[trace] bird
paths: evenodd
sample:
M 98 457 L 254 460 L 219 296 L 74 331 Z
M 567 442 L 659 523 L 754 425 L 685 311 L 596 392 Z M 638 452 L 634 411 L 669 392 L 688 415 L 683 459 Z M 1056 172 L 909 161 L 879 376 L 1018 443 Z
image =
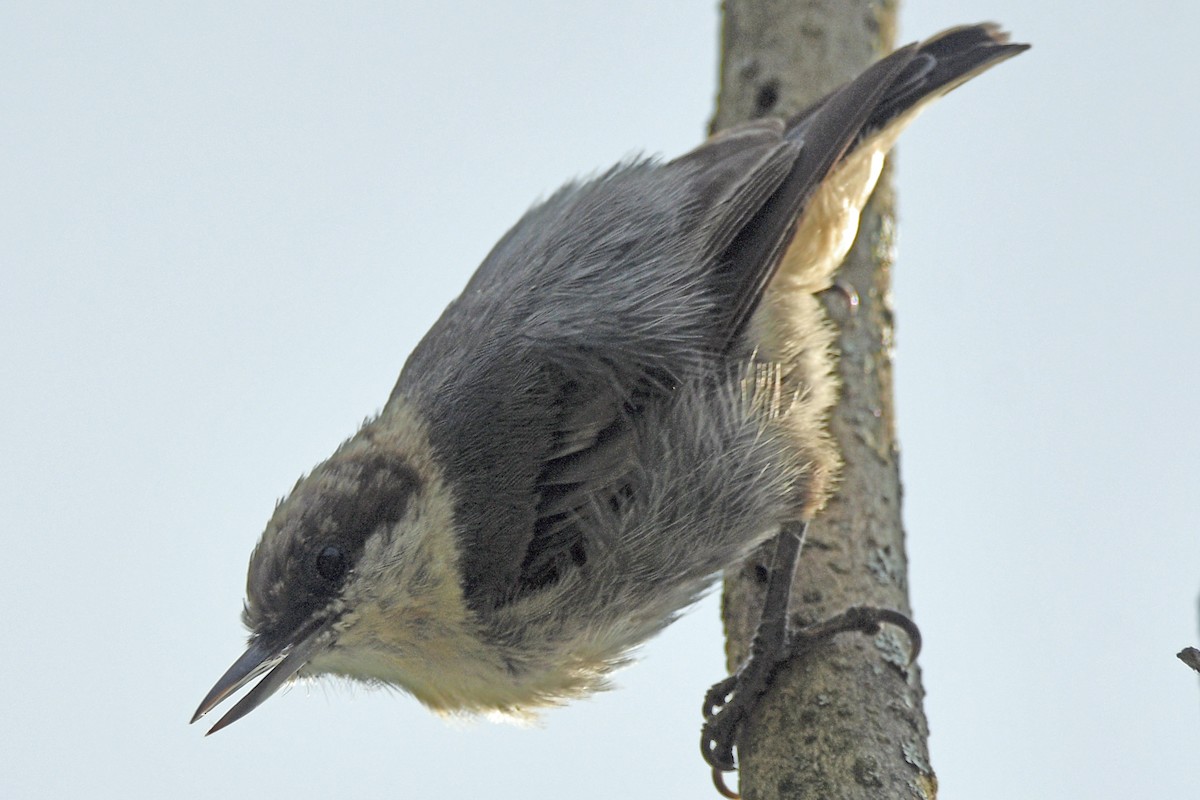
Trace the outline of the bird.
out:
M 240 720 L 291 680 L 329 675 L 400 688 L 436 712 L 528 716 L 608 687 L 609 674 L 763 543 L 777 542 L 762 620 L 748 662 L 707 694 L 701 752 L 716 772 L 733 770 L 737 736 L 778 666 L 802 646 L 840 632 L 897 624 L 919 645 L 916 626 L 898 611 L 860 607 L 800 631 L 787 620 L 788 591 L 806 528 L 835 490 L 841 459 L 827 423 L 839 389 L 832 328 L 819 301 L 855 238 L 860 213 L 899 134 L 927 104 L 1024 49 L 993 23 L 957 26 L 897 50 L 789 120 L 762 118 L 726 129 L 674 160 L 632 157 L 593 177 L 572 181 L 533 207 L 504 235 L 407 359 L 385 406 L 279 500 L 250 558 L 243 614 L 249 646 L 204 697 L 191 721 L 198 720 L 259 676 L 264 676 L 208 732 Z

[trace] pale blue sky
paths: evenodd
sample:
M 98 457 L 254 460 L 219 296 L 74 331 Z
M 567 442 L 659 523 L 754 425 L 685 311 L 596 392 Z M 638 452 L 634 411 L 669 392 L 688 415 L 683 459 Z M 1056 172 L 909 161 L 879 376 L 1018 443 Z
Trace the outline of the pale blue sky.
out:
M 241 649 L 240 607 L 246 559 L 277 497 L 382 404 L 407 353 L 496 239 L 536 197 L 636 150 L 677 155 L 702 139 L 715 91 L 717 2 L 550 1 L 498 3 L 7 3 L 0 7 L 0 487 L 5 629 L 0 794 L 5 797 L 415 797 L 580 798 L 713 796 L 696 748 L 701 694 L 723 669 L 715 596 L 646 648 L 640 663 L 616 676 L 621 689 L 547 715 L 540 729 L 478 723 L 447 725 L 404 696 L 327 684 L 292 690 L 214 738 L 185 724 L 198 700 Z M 1195 499 L 1200 471 L 1196 225 L 1199 4 L 1184 1 L 1092 6 L 1024 0 L 929 0 L 903 8 L 902 42 L 957 23 L 996 18 L 1036 48 L 938 104 L 903 137 L 898 164 L 901 228 L 895 295 L 898 323 L 897 381 L 913 603 L 922 632 L 932 756 L 946 798 L 1187 797 L 1200 785 L 1200 684 L 1172 655 L 1197 639 L 1200 550 Z

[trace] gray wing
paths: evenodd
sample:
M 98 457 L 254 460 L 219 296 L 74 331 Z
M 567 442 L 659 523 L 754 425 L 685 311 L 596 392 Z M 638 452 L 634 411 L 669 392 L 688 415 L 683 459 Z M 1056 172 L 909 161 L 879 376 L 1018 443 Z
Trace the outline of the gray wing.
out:
M 568 186 L 528 213 L 494 248 L 474 276 L 410 356 L 389 402 L 416 404 L 448 482 L 455 489 L 461 565 L 468 602 L 475 608 L 494 607 L 555 580 L 562 570 L 587 562 L 587 507 L 599 497 L 617 498 L 627 483 L 636 442 L 633 425 L 645 406 L 665 398 L 679 381 L 712 369 L 720 338 L 715 320 L 722 302 L 709 269 L 712 232 L 724 229 L 728 215 L 748 216 L 745 206 L 761 204 L 785 177 L 796 148 L 782 141 L 780 124 L 763 123 L 728 140 L 724 159 L 678 166 L 647 161 L 624 164 L 591 181 Z
M 585 564 L 596 534 L 586 519 L 592 503 L 618 503 L 629 490 L 638 419 L 649 405 L 664 402 L 680 381 L 725 369 L 726 355 L 758 303 L 790 239 L 797 217 L 821 180 L 856 141 L 954 79 L 991 62 L 997 56 L 961 55 L 999 46 L 994 30 L 976 25 L 897 51 L 784 126 L 777 121 L 757 121 L 720 134 L 672 162 L 639 161 L 623 164 L 590 181 L 569 185 L 530 211 L 506 234 L 409 358 L 390 400 L 417 404 L 456 499 L 464 589 L 473 608 L 494 607 L 555 580 L 562 570 Z
M 858 77 L 836 89 L 788 121 L 785 138 L 803 145 L 787 179 L 719 258 L 720 269 L 728 274 L 733 302 L 726 321 L 726 346 L 732 345 L 743 330 L 776 270 L 807 200 L 841 157 L 859 144 L 926 103 L 947 93 L 986 69 L 1029 48 L 1026 44 L 1010 44 L 1006 33 L 992 22 L 948 29 L 923 42 L 911 44 L 880 60 Z

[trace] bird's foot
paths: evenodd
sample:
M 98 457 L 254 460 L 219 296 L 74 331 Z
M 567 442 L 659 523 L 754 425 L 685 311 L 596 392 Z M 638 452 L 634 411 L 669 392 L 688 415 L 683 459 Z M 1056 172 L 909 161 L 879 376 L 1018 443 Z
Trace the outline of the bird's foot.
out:
M 722 773 L 735 770 L 737 765 L 734 753 L 743 723 L 754 711 L 781 665 L 804 655 L 818 644 L 844 632 L 858 632 L 870 635 L 878 633 L 882 624 L 891 624 L 902 630 L 911 642 L 910 664 L 917 657 L 921 644 L 920 630 L 911 619 L 898 611 L 862 606 L 854 607 L 823 621 L 791 630 L 774 643 L 763 641 L 757 636 L 748 659 L 737 673 L 713 685 L 705 695 L 703 710 L 705 721 L 702 731 L 701 748 L 704 759 L 713 769 L 714 784 L 725 797 L 738 797 L 724 786 Z

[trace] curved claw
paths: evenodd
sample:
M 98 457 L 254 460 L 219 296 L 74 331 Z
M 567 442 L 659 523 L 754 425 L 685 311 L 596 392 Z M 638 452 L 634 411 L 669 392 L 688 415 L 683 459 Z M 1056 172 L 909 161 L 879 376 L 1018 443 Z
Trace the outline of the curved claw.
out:
M 736 685 L 738 679 L 736 674 L 729 676 L 715 684 L 706 692 L 702 707 L 702 714 L 706 720 L 711 720 L 718 714 L 718 710 L 727 704 Z
M 736 769 L 736 761 L 733 754 L 734 741 L 741 719 L 736 713 L 736 706 L 721 711 L 703 725 L 700 745 L 702 757 L 715 771 L 728 772 Z
M 728 788 L 724 780 L 724 771 L 714 766 L 712 769 L 712 778 L 713 784 L 718 793 L 731 800 L 740 800 L 740 794 Z
M 878 622 L 892 625 L 903 631 L 910 643 L 910 652 L 907 664 L 912 665 L 919 655 L 922 647 L 922 638 L 919 628 L 911 618 L 901 612 L 889 609 L 872 609 L 878 616 Z
M 734 753 L 739 732 L 745 720 L 754 710 L 769 684 L 775 668 L 779 663 L 778 659 L 772 659 L 770 664 L 764 664 L 752 657 L 738 672 L 714 684 L 706 693 L 702 709 L 705 719 L 702 729 L 700 745 L 703 759 L 716 771 L 727 772 L 737 769 Z
M 840 279 L 836 279 L 825 291 L 835 291 L 839 293 L 844 297 L 849 313 L 852 315 L 858 312 L 861 302 L 859 294 L 853 285 Z

